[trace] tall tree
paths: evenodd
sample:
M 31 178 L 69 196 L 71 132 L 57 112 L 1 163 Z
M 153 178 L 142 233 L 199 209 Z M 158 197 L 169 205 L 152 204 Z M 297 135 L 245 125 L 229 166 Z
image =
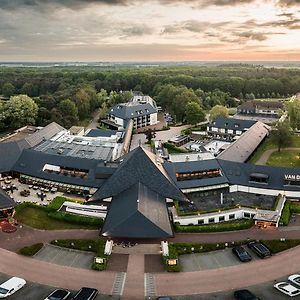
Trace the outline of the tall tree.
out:
M 278 148 L 278 152 L 280 152 L 282 147 L 289 146 L 291 142 L 292 138 L 293 132 L 288 121 L 284 121 L 286 122 L 278 122 L 277 126 L 273 129 L 271 133 L 271 137 L 272 141 L 276 144 Z
M 15 88 L 13 84 L 9 82 L 7 82 L 3 84 L 2 89 L 2 93 L 5 97 L 9 97 L 14 95 L 15 93 Z
M 205 114 L 203 110 L 198 103 L 194 102 L 189 102 L 186 106 L 185 110 L 186 118 L 187 123 L 190 124 L 194 125 L 205 120 Z
M 217 105 L 213 107 L 210 111 L 210 121 L 214 121 L 218 118 L 223 117 L 228 117 L 229 113 L 228 109 L 226 107 L 219 105 Z
M 38 112 L 38 105 L 31 98 L 26 95 L 17 95 L 19 96 L 14 96 L 10 98 L 10 100 L 6 102 L 5 107 L 5 112 L 6 118 L 9 122 L 11 128 L 18 128 L 27 125 L 34 125 L 37 118 Z
M 290 123 L 292 128 L 294 129 L 298 128 L 299 130 L 300 126 L 300 99 L 295 99 L 294 101 L 289 103 L 288 107 L 288 111 Z

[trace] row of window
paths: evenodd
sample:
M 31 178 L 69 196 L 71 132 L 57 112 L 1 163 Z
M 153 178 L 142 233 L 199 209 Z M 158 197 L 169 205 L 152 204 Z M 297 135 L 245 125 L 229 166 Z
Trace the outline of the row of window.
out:
M 176 173 L 176 179 L 179 181 L 189 180 L 200 179 L 208 178 L 217 177 L 221 176 L 221 173 L 219 169 L 214 169 L 216 170 L 198 171 L 191 172 L 185 173 Z
M 208 223 L 224 222 L 225 220 L 225 216 L 220 216 L 218 217 L 212 217 L 208 219 Z M 254 214 L 252 214 L 245 212 L 244 214 L 244 218 L 252 218 L 256 215 Z M 228 219 L 230 220 L 234 220 L 235 218 L 235 214 L 229 214 Z M 204 219 L 199 219 L 198 221 L 198 225 L 204 224 Z

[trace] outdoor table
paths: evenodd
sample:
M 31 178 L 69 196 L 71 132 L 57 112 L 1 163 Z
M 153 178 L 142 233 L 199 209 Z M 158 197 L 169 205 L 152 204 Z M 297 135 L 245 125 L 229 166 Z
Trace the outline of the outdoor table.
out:
M 28 185 L 28 187 L 30 190 L 33 186 L 34 185 Z
M 5 180 L 5 184 L 11 184 L 11 180 Z
M 39 188 L 37 186 L 33 186 L 33 189 L 36 190 Z

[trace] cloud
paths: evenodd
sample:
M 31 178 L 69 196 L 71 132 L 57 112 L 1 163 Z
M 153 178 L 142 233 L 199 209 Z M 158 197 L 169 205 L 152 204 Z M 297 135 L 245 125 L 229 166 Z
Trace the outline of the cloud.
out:
M 42 11 L 53 8 L 64 7 L 71 9 L 76 9 L 83 8 L 92 4 L 116 5 L 125 5 L 129 4 L 132 0 L 0 0 L 0 9 L 5 10 L 17 10 L 26 8 L 29 9 L 34 9 Z
M 136 25 L 134 26 L 126 27 L 122 29 L 122 33 L 123 33 L 125 37 L 143 36 L 146 35 L 151 34 L 155 31 L 153 29 L 147 26 L 143 25 Z
M 188 31 L 194 33 L 204 33 L 205 30 L 210 29 L 216 30 L 220 28 L 222 28 L 228 24 L 230 24 L 230 22 L 217 22 L 213 23 L 209 22 L 203 22 L 195 20 L 189 20 L 182 22 L 169 25 L 168 25 L 163 28 L 162 34 L 173 34 L 185 31 Z
M 300 5 L 300 0 L 278 0 L 277 4 L 278 3 L 281 6 L 296 6 Z

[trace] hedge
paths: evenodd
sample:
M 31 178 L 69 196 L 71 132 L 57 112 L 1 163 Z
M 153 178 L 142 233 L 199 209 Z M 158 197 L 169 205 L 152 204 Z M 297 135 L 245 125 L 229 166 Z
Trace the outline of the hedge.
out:
M 94 217 L 89 217 L 85 216 L 75 215 L 68 213 L 57 211 L 50 211 L 48 214 L 49 217 L 59 220 L 62 220 L 71 223 L 78 224 L 89 225 L 92 227 L 100 228 L 103 224 L 103 219 Z
M 254 221 L 251 219 L 241 219 L 243 220 L 238 220 L 223 222 L 215 224 L 199 225 L 180 225 L 177 223 L 175 223 L 175 231 L 178 232 L 194 233 L 209 232 L 218 232 L 229 231 L 242 230 L 251 228 L 254 224 Z
M 180 272 L 181 269 L 179 261 L 179 255 L 176 248 L 174 244 L 169 244 L 169 256 L 162 256 L 164 267 L 166 271 L 171 272 Z M 173 266 L 168 265 L 168 263 L 167 263 L 169 259 L 177 259 L 177 265 Z
M 19 249 L 18 253 L 25 256 L 33 256 L 39 251 L 40 251 L 43 246 L 43 243 L 36 243 L 38 244 L 34 244 L 30 246 L 29 246 Z
M 300 213 L 300 203 L 298 202 L 296 202 L 286 201 L 283 209 L 282 212 L 280 220 L 280 224 L 286 226 L 288 225 L 290 220 L 291 214 L 295 213 L 298 214 Z
M 300 240 L 298 239 L 292 239 L 290 240 L 263 240 L 262 243 L 266 245 L 271 251 L 274 254 L 284 251 L 297 246 L 300 245 Z

